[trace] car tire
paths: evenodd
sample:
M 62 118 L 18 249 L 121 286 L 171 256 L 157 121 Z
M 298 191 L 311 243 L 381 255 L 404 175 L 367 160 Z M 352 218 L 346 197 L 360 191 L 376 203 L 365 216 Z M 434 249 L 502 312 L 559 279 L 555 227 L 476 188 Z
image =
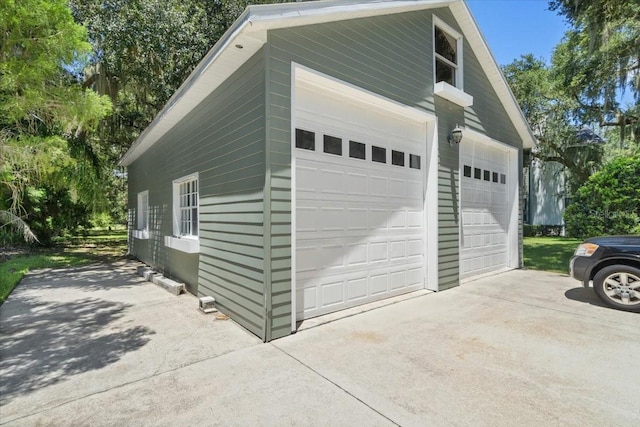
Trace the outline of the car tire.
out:
M 594 276 L 593 283 L 595 292 L 602 301 L 609 306 L 621 310 L 635 312 L 640 312 L 640 269 L 625 265 L 612 265 L 602 269 Z

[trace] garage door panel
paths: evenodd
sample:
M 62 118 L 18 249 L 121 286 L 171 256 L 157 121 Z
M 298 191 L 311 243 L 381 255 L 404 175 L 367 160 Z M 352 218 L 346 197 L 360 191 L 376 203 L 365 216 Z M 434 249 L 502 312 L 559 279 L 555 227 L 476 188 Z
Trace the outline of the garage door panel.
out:
M 390 241 L 390 260 L 405 260 L 407 257 L 407 243 L 404 239 L 400 241 Z
M 349 208 L 348 211 L 348 224 L 349 230 L 356 231 L 367 230 L 367 226 L 363 219 L 367 217 L 368 213 L 368 209 L 363 209 Z
M 297 249 L 296 265 L 296 269 L 298 273 L 302 273 L 316 270 L 318 265 L 317 260 L 319 256 L 319 250 L 318 246 L 304 247 L 300 245 Z
M 353 267 L 366 266 L 368 259 L 368 244 L 353 244 L 348 246 L 349 252 L 347 256 L 348 262 L 348 267 Z
M 404 210 L 396 210 L 391 212 L 391 216 L 388 222 L 391 229 L 403 229 L 407 228 L 407 212 Z
M 322 224 L 317 228 L 321 231 L 343 231 L 345 227 L 344 221 L 345 217 L 345 210 L 341 208 L 327 208 L 325 207 L 315 211 L 316 214 L 321 215 L 314 220 L 318 224 Z
M 321 264 L 324 269 L 330 270 L 339 268 L 345 266 L 344 259 L 345 249 L 343 245 L 328 245 L 320 247 L 320 258 Z
M 390 183 L 390 197 L 397 199 L 405 199 L 407 196 L 407 182 L 403 180 L 397 179 L 392 179 Z
M 368 196 L 368 182 L 367 175 L 363 174 L 349 173 L 347 176 L 347 191 L 349 195 L 353 195 Z
M 388 178 L 373 175 L 368 179 L 370 179 L 369 188 L 369 196 L 376 196 L 385 198 L 389 196 L 387 185 L 388 187 Z
M 344 283 L 342 280 L 337 282 L 329 283 L 325 283 L 321 285 L 322 300 L 324 304 L 324 307 L 330 307 L 334 305 L 339 304 L 344 302 Z
M 388 229 L 388 218 L 389 214 L 388 211 L 379 209 L 370 209 L 368 212 L 368 229 Z
M 360 300 L 367 297 L 367 278 L 360 278 L 349 280 L 347 282 L 347 301 L 352 302 Z
M 390 273 L 390 286 L 391 290 L 396 290 L 408 287 L 407 286 L 407 273 L 403 268 L 402 270 L 396 271 Z
M 382 294 L 386 294 L 388 291 L 388 273 L 385 273 L 372 276 L 371 279 L 371 296 Z
M 341 171 L 323 169 L 320 172 L 320 193 L 344 194 L 344 177 L 345 173 Z

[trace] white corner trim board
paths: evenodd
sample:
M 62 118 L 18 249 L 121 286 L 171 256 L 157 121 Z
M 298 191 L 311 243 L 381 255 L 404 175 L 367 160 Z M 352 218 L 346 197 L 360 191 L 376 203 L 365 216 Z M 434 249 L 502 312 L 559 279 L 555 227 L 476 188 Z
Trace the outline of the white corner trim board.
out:
M 439 82 L 434 85 L 434 94 L 444 98 L 463 107 L 469 107 L 473 105 L 473 96 L 470 95 L 461 90 L 456 88 L 445 82 Z
M 166 247 L 187 253 L 199 253 L 200 249 L 199 240 L 190 238 L 182 238 L 171 236 L 165 236 L 164 241 Z

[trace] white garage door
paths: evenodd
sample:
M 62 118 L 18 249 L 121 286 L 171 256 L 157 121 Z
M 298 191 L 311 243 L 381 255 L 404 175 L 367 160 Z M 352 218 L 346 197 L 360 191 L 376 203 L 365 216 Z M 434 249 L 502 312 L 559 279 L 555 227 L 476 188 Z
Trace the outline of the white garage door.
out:
M 413 122 L 366 107 L 346 98 L 331 96 L 313 88 L 297 87 L 295 105 L 295 162 L 296 304 L 298 320 L 312 317 L 423 288 L 425 273 L 424 187 L 425 141 L 424 124 Z
M 467 140 L 461 144 L 461 196 L 462 214 L 461 237 L 461 277 L 463 278 L 507 268 L 508 262 L 509 197 L 508 187 L 509 153 L 501 147 Z

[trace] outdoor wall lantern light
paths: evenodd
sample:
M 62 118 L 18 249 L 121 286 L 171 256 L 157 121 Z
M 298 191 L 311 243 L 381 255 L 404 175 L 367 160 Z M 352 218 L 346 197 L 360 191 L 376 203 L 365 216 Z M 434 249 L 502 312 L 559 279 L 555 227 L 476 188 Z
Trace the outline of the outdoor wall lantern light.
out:
M 454 146 L 454 144 L 459 145 L 462 139 L 462 130 L 457 124 L 456 126 L 451 132 L 448 138 L 448 141 L 451 146 Z

